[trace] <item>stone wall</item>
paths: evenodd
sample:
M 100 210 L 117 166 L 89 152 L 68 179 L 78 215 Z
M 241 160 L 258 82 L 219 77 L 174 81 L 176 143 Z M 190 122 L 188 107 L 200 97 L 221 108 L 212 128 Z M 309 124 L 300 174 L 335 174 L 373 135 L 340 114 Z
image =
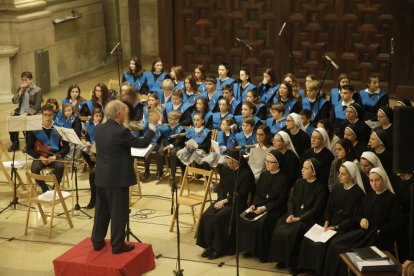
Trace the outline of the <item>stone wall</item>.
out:
M 11 90 L 14 91 L 20 82 L 20 72 L 25 71 L 30 71 L 34 73 L 34 80 L 39 83 L 36 69 L 35 52 L 49 52 L 49 76 L 52 89 L 63 81 L 116 61 L 116 56 L 108 54 L 117 42 L 121 41 L 123 61 L 127 61 L 131 56 L 136 55 L 142 58 L 144 64 L 148 64 L 151 59 L 158 54 L 158 34 L 157 1 L 152 0 L 14 0 L 0 1 L 0 50 L 12 46 L 19 49 L 15 55 L 9 57 L 9 64 L 5 71 L 10 71 Z M 61 22 L 61 20 L 72 16 L 71 11 L 79 13 L 82 17 Z M 0 82 L 0 87 L 10 87 L 10 85 L 2 86 Z

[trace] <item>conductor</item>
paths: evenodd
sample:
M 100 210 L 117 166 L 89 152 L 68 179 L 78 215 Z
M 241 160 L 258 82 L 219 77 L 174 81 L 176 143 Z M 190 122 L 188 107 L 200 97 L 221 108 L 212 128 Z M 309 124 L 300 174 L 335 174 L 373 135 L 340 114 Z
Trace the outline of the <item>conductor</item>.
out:
M 91 240 L 95 251 L 101 250 L 106 244 L 104 239 L 107 233 L 110 220 L 111 222 L 111 238 L 112 254 L 118 254 L 130 251 L 134 249 L 134 244 L 125 244 L 125 230 L 129 212 L 129 186 L 136 184 L 136 178 L 133 166 L 133 159 L 130 152 L 131 147 L 144 148 L 148 146 L 155 134 L 157 124 L 160 118 L 158 113 L 154 113 L 149 119 L 148 129 L 144 137 L 140 138 L 134 137 L 129 129 L 124 127 L 123 124 L 128 114 L 128 108 L 125 104 L 118 100 L 113 100 L 108 103 L 105 109 L 105 113 L 107 120 L 105 123 L 97 125 L 95 130 L 96 156 L 96 174 L 95 178 L 96 188 L 96 205 L 94 221 Z

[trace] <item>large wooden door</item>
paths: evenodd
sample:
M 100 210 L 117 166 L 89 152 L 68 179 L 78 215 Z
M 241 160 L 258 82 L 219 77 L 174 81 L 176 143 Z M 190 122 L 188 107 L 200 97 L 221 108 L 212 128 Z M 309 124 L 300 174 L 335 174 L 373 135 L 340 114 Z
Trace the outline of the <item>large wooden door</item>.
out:
M 294 0 L 179 0 L 175 1 L 159 0 L 159 22 L 160 54 L 168 67 L 174 64 L 183 65 L 186 71 L 191 72 L 196 64 L 204 64 L 211 74 L 217 75 L 217 65 L 223 61 L 230 63 L 234 77 L 242 64 L 250 70 L 256 84 L 261 78 L 262 73 L 266 67 L 274 67 L 280 81 L 285 72 L 293 72 L 302 83 L 307 73 L 313 73 L 322 79 L 329 66 L 324 89 L 332 87 L 340 73 L 345 72 L 350 76 L 352 84 L 358 89 L 364 87 L 369 74 L 374 73 L 381 75 L 383 89 L 388 90 L 388 82 L 391 78 L 391 92 L 395 93 L 396 89 L 410 93 L 414 87 L 414 32 L 413 28 L 414 0 L 389 1 L 371 0 Z M 324 56 L 329 55 L 339 66 L 339 70 L 330 67 Z M 252 46 L 253 51 L 236 41 L 236 37 Z M 283 34 L 279 36 L 280 29 L 285 21 L 287 22 Z M 391 38 L 394 44 L 392 56 L 391 49 Z M 292 51 L 293 58 L 289 58 Z

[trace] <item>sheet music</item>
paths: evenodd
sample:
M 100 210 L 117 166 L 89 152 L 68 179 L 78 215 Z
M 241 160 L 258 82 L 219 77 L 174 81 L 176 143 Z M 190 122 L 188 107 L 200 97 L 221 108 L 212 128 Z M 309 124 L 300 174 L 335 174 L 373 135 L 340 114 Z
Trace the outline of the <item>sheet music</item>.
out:
M 14 162 L 14 166 L 16 169 L 20 169 L 24 167 L 26 165 L 26 161 L 22 161 L 16 160 Z M 11 165 L 13 161 L 3 161 L 3 164 L 5 168 L 11 168 Z
M 147 148 L 131 148 L 131 156 L 138 157 L 144 157 L 152 150 L 155 145 L 153 144 L 149 144 Z
M 320 242 L 325 243 L 337 233 L 337 232 L 333 230 L 328 230 L 326 231 L 325 232 L 323 227 L 317 224 L 314 224 L 305 234 L 304 236 L 310 239 L 315 242 Z
M 42 115 L 35 115 L 31 116 L 8 116 L 7 119 L 7 131 L 9 132 L 24 131 L 31 131 L 38 130 L 42 129 Z
M 55 126 L 54 127 L 58 133 L 62 138 L 64 140 L 70 143 L 78 145 L 85 146 L 79 138 L 74 130 L 75 129 L 67 128 L 66 128 Z
M 221 154 L 220 153 L 219 143 L 216 141 L 212 139 L 211 141 L 211 145 L 215 153 L 216 152 L 217 154 Z
M 38 196 L 39 199 L 41 200 L 48 201 L 52 201 L 53 199 L 54 190 L 50 190 Z M 66 191 L 61 191 L 63 198 L 67 198 L 68 197 L 72 194 Z M 60 194 L 56 193 L 56 199 L 59 199 L 59 195 Z
M 197 148 L 198 146 L 197 142 L 193 139 L 191 139 L 187 141 L 186 140 L 185 144 L 193 148 Z

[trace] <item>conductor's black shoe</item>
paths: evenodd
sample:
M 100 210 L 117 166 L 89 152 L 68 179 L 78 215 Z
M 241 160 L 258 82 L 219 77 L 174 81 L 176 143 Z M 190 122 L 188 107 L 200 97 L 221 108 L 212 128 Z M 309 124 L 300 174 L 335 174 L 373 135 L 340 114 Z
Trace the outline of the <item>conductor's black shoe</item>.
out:
M 95 208 L 95 202 L 89 202 L 87 206 L 84 208 L 88 209 L 91 209 Z
M 214 251 L 214 249 L 210 247 L 206 249 L 202 252 L 201 257 L 206 258 L 210 256 Z
M 105 241 L 101 242 L 103 243 L 93 244 L 94 251 L 99 251 L 103 249 L 105 247 L 106 243 Z
M 135 248 L 134 244 L 123 244 L 121 247 L 117 248 L 112 248 L 112 253 L 115 254 L 119 254 L 131 251 Z
M 19 149 L 19 143 L 14 143 L 8 148 L 8 152 L 18 151 Z
M 244 258 L 249 258 L 253 257 L 253 254 L 250 252 L 244 252 L 243 255 Z
M 283 262 L 279 262 L 278 264 L 277 262 L 276 268 L 279 269 L 283 269 L 287 268 L 286 264 Z
M 209 260 L 212 260 L 217 259 L 223 256 L 224 255 L 219 252 L 215 251 L 213 251 L 208 257 Z
M 142 181 L 145 182 L 147 181 L 150 175 L 150 172 L 149 171 L 145 171 L 142 177 Z

